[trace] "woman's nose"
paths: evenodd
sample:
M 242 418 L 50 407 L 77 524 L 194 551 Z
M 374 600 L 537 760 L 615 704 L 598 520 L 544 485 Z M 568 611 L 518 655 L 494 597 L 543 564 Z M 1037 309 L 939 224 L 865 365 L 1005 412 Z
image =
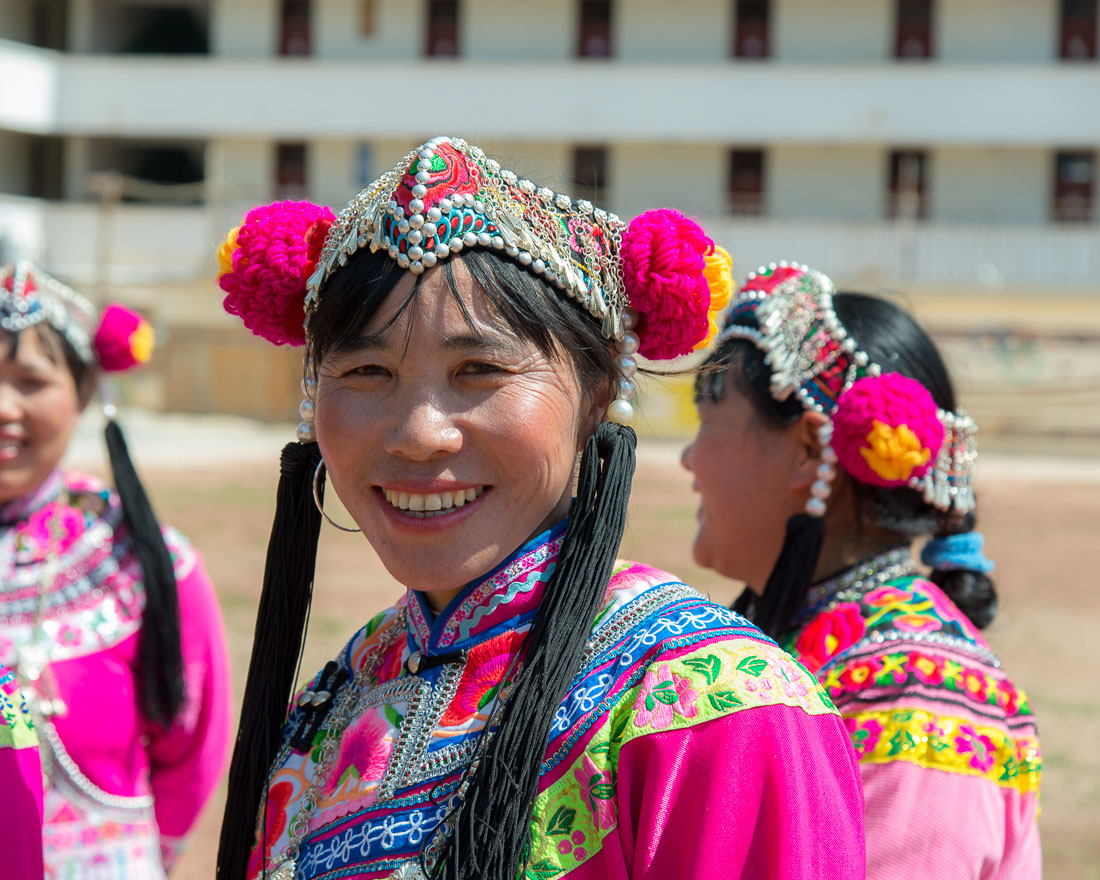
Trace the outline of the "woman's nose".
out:
M 22 396 L 15 387 L 8 382 L 0 381 L 0 422 L 13 421 L 22 417 Z
M 427 460 L 441 454 L 453 454 L 461 448 L 462 434 L 453 413 L 449 412 L 436 400 L 430 397 L 425 397 L 412 403 L 400 413 L 386 436 L 386 449 L 388 453 L 413 460 Z

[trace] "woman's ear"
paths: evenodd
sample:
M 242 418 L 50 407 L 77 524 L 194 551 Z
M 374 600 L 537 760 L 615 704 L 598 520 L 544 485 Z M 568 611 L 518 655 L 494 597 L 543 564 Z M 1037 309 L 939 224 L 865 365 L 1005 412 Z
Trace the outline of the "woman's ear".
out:
M 796 451 L 791 480 L 791 489 L 807 490 L 817 477 L 817 471 L 822 462 L 822 444 L 818 438 L 819 428 L 828 422 L 828 417 L 819 412 L 807 410 L 802 413 L 795 425 Z

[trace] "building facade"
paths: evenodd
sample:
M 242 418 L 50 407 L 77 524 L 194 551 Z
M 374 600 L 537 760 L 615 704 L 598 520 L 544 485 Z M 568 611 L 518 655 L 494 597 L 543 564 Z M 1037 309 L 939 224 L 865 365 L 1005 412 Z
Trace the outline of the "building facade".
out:
M 268 198 L 305 196 L 337 207 L 419 141 L 438 133 L 458 134 L 486 148 L 519 173 L 606 204 L 625 218 L 659 203 L 699 216 L 737 258 L 740 275 L 769 259 L 791 257 L 820 266 L 845 285 L 899 289 L 930 302 L 965 294 L 1014 312 L 1042 297 L 1100 300 L 1100 25 L 1096 0 L 476 0 L 4 0 L 0 16 L 0 236 L 63 277 L 102 293 L 119 288 L 150 305 L 171 326 L 219 331 L 211 253 L 245 206 Z

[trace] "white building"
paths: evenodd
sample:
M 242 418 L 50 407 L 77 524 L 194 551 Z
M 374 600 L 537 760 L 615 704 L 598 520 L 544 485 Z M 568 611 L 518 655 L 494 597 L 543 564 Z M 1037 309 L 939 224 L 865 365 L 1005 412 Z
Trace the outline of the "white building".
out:
M 660 203 L 698 215 L 737 257 L 739 273 L 784 256 L 815 264 L 842 283 L 896 287 L 924 299 L 977 295 L 979 317 L 1023 306 L 1038 297 L 1100 300 L 1100 74 L 1097 0 L 388 0 L 3 0 L 0 9 L 0 227 L 16 246 L 77 284 L 126 289 L 177 322 L 218 322 L 211 255 L 245 206 L 277 196 L 302 194 L 337 207 L 419 141 L 438 133 L 462 135 L 537 180 L 594 198 L 626 217 Z M 119 191 L 100 175 L 105 170 L 128 174 Z

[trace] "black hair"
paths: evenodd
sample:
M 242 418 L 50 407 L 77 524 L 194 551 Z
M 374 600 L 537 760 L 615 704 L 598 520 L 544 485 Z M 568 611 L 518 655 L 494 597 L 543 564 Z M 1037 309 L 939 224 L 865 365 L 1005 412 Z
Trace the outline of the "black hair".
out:
M 896 372 L 921 382 L 941 409 L 952 411 L 956 408 L 955 391 L 942 357 L 931 338 L 905 310 L 887 300 L 862 293 L 842 292 L 833 295 L 833 307 L 843 327 L 883 372 Z M 735 610 L 750 614 L 763 631 L 775 637 L 783 633 L 805 598 L 820 551 L 821 535 L 817 537 L 817 550 L 806 533 L 824 529 L 823 519 L 799 515 L 790 520 L 784 547 L 763 593 L 759 598 L 747 589 L 734 603 Z M 779 429 L 795 422 L 804 410 L 795 396 L 776 402 L 769 391 L 770 371 L 760 350 L 749 340 L 731 339 L 720 345 L 701 368 L 696 381 L 696 396 L 720 400 L 727 376 L 748 399 L 765 424 Z M 896 534 L 900 544 L 922 536 L 942 536 L 972 531 L 977 523 L 974 510 L 964 514 L 938 511 L 915 489 L 875 487 L 852 480 L 853 493 L 860 523 L 867 523 Z M 997 599 L 994 584 L 985 573 L 966 570 L 934 570 L 930 577 L 979 629 L 990 625 L 996 613 Z M 788 546 L 793 541 L 802 541 L 802 547 Z M 792 577 L 791 565 L 799 569 Z
M 142 572 L 145 599 L 139 648 L 140 689 L 143 713 L 148 720 L 163 727 L 169 726 L 180 711 L 185 697 L 183 679 L 177 584 L 173 564 L 158 521 L 132 463 L 121 429 L 113 419 L 108 419 L 105 435 L 113 478 L 132 546 Z M 94 365 L 83 359 L 64 335 L 48 324 L 41 322 L 32 326 L 48 355 L 56 363 L 62 360 L 72 376 L 81 405 L 86 404 L 94 389 L 98 371 Z M 12 359 L 17 356 L 21 333 L 13 333 L 7 356 Z
M 431 876 L 448 880 L 512 880 L 521 873 L 529 851 L 529 830 L 538 780 L 554 714 L 578 669 L 594 618 L 602 601 L 622 536 L 635 458 L 635 435 L 631 429 L 603 422 L 585 442 L 576 496 L 557 562 L 521 651 L 522 661 L 467 770 L 459 800 L 448 817 L 439 858 L 425 867 Z M 313 471 L 320 457 L 316 444 L 289 444 L 284 451 L 280 489 L 229 786 L 218 857 L 218 878 L 242 880 L 255 834 L 257 811 L 263 816 L 266 781 L 278 749 L 308 614 L 320 520 L 310 496 Z M 552 358 L 572 361 L 582 388 L 594 403 L 609 397 L 617 376 L 612 353 L 596 322 L 548 283 L 494 252 L 473 250 L 459 258 L 510 330 Z M 330 352 L 354 343 L 405 272 L 385 253 L 362 250 L 329 280 L 310 319 L 310 356 L 316 365 Z M 469 320 L 452 261 L 439 266 L 451 291 Z M 415 286 L 391 321 L 414 301 L 419 287 Z

